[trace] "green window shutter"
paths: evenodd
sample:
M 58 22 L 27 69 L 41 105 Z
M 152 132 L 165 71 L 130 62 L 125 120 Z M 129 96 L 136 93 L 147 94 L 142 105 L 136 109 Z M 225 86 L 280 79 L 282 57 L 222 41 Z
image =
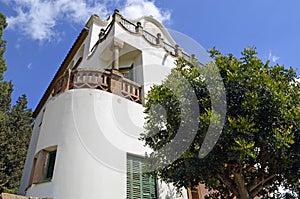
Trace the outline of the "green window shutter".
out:
M 53 175 L 54 168 L 56 156 L 56 150 L 54 151 L 52 151 L 48 153 L 48 158 L 47 162 L 49 163 L 47 163 L 46 174 L 45 179 L 50 179 L 54 176 Z
M 127 199 L 156 199 L 156 181 L 152 176 L 144 175 L 143 176 L 144 159 L 142 158 L 131 155 L 127 155 Z

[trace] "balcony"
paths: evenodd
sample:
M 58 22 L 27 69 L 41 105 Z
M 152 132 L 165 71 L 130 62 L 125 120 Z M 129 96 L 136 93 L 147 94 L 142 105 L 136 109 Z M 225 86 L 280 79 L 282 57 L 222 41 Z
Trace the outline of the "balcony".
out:
M 70 69 L 66 74 L 62 76 L 56 81 L 55 86 L 53 92 L 53 96 L 71 89 L 80 89 L 84 88 L 97 89 L 109 92 L 125 98 L 138 103 L 142 103 L 142 99 L 141 95 L 142 87 L 141 85 L 135 82 L 124 77 L 122 74 L 115 70 L 109 71 L 101 69 L 92 69 L 80 68 L 72 71 Z

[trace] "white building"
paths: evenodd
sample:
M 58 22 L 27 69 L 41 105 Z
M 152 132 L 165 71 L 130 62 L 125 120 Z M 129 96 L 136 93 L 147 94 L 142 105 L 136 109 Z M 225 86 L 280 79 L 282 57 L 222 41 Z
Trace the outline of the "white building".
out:
M 153 199 L 179 198 L 183 199 L 192 198 L 192 192 L 182 189 L 181 193 L 177 193 L 173 187 L 153 178 L 141 175 L 141 170 L 146 149 L 143 142 L 138 140 L 139 134 L 143 132 L 144 117 L 142 103 L 150 85 L 160 81 L 170 72 L 170 67 L 174 67 L 174 62 L 180 55 L 189 58 L 176 44 L 164 26 L 152 17 L 144 17 L 131 21 L 126 19 L 116 10 L 113 15 L 106 20 L 102 20 L 96 15 L 91 16 L 85 27 L 81 32 L 61 65 L 34 112 L 35 123 L 19 191 L 21 195 L 58 199 L 97 199 L 138 199 L 142 198 Z

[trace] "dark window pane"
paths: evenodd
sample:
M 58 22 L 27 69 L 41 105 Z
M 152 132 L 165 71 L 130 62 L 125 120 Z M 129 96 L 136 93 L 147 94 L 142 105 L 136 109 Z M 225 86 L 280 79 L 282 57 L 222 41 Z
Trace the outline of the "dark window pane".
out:
M 49 152 L 48 157 L 48 162 L 46 171 L 46 175 L 45 178 L 47 179 L 51 179 L 53 176 L 54 167 L 55 163 L 56 155 L 56 150 L 54 151 Z

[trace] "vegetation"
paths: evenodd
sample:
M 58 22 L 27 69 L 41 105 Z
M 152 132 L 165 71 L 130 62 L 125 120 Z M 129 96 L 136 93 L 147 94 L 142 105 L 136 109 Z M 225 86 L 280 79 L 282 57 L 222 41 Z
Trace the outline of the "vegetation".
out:
M 231 54 L 225 55 L 213 48 L 210 52 L 213 62 L 201 67 L 196 61 L 176 60 L 176 67 L 161 85 L 156 85 L 151 88 L 145 106 L 146 120 L 145 124 L 146 132 L 140 137 L 154 152 L 148 155 L 149 161 L 148 168 L 151 172 L 167 182 L 171 182 L 177 187 L 194 187 L 203 182 L 209 190 L 214 190 L 207 198 L 224 198 L 251 199 L 257 196 L 264 198 L 299 198 L 300 188 L 300 159 L 299 155 L 300 123 L 300 85 L 296 80 L 296 73 L 292 68 L 287 69 L 283 66 L 277 65 L 271 66 L 269 61 L 264 62 L 258 57 L 255 48 L 245 48 L 240 59 Z M 224 90 L 225 102 L 222 98 L 222 86 Z M 281 188 L 288 190 L 284 193 L 278 190 Z M 214 129 L 211 134 L 207 133 L 210 128 Z M 214 89 L 209 88 L 215 83 Z M 190 145 L 185 144 L 191 139 Z M 216 104 L 212 102 L 219 99 Z M 218 72 L 219 76 L 214 74 Z M 169 157 L 177 157 L 173 159 Z
M 17 192 L 27 152 L 28 145 L 30 140 L 33 119 L 32 118 L 32 111 L 27 108 L 27 100 L 25 95 L 21 96 L 13 106 L 11 103 L 11 97 L 13 90 L 12 82 L 4 81 L 4 73 L 6 70 L 6 63 L 3 56 L 6 50 L 6 41 L 2 41 L 2 34 L 7 25 L 5 17 L 1 12 L 0 15 L 0 150 L 0 193 L 4 191 L 13 193 Z

